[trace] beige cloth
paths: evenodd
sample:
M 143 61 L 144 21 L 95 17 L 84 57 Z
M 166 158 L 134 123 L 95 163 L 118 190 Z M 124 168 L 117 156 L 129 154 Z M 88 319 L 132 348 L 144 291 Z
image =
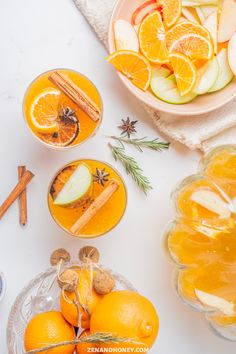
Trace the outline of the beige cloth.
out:
M 159 131 L 168 136 L 168 137 L 184 144 L 191 149 L 200 149 L 204 152 L 213 147 L 222 144 L 231 144 L 236 143 L 236 98 L 235 100 L 221 108 L 211 113 L 197 116 L 182 117 L 155 111 L 150 108 L 145 106 L 146 110 L 153 120 Z M 104 45 L 107 47 L 108 28 L 109 22 L 113 7 L 116 1 L 114 0 L 74 0 L 75 4 L 88 21 L 95 32 Z

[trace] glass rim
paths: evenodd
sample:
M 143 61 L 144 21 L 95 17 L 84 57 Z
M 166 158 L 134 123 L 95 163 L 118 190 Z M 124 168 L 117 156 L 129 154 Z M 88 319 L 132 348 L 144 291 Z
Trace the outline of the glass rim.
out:
M 70 236 L 79 239 L 89 239 L 98 238 L 103 236 L 107 234 L 117 227 L 123 218 L 125 214 L 127 208 L 128 202 L 128 196 L 127 187 L 124 179 L 120 172 L 114 167 L 110 163 L 103 161 L 105 160 L 100 160 L 92 158 L 78 158 L 80 159 L 75 159 L 62 166 L 62 167 L 58 169 L 51 179 L 49 185 L 47 193 L 47 203 L 50 215 L 54 221 L 58 226 L 61 229 L 65 232 Z M 89 160 L 91 161 L 103 163 L 113 169 L 114 172 L 118 175 L 122 182 L 124 187 L 125 195 L 125 203 L 123 212 L 119 219 L 111 228 L 104 232 L 100 234 L 96 235 L 75 235 L 69 231 L 69 230 L 62 226 L 54 216 L 52 213 L 49 203 L 49 196 L 51 187 L 53 182 L 61 170 L 67 166 L 72 164 L 76 162 L 85 162 L 85 160 Z
M 39 74 L 28 84 L 24 93 L 24 94 L 22 102 L 22 111 L 24 122 L 28 129 L 37 141 L 38 141 L 45 146 L 53 150 L 61 150 L 61 151 L 75 148 L 85 143 L 86 142 L 91 138 L 96 135 L 102 123 L 103 119 L 104 107 L 102 97 L 96 85 L 85 75 L 78 71 L 74 69 L 64 68 L 57 68 L 53 69 L 47 70 Z M 30 89 L 34 82 L 35 82 L 42 76 L 48 73 L 55 71 L 59 71 L 62 70 L 67 70 L 78 74 L 84 77 L 85 78 L 93 85 L 97 92 L 101 103 L 101 117 L 96 127 L 92 133 L 85 139 L 77 144 L 65 146 L 56 146 L 48 143 L 39 138 L 30 127 L 30 126 L 26 117 L 24 107 L 25 107 L 25 103 L 26 97 Z

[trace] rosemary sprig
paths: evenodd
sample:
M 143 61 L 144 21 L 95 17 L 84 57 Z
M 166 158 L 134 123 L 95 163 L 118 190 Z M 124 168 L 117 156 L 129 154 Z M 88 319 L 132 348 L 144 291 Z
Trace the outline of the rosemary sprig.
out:
M 143 152 L 143 148 L 146 148 L 157 151 L 161 151 L 169 148 L 170 143 L 160 141 L 158 138 L 151 140 L 147 140 L 147 137 L 139 138 L 130 138 L 118 137 L 113 135 L 107 136 L 109 138 L 118 141 L 123 147 L 123 144 L 128 144 L 132 145 L 138 149 L 139 151 Z
M 142 170 L 138 165 L 136 160 L 132 157 L 126 154 L 125 151 L 124 147 L 121 147 L 115 146 L 109 143 L 108 145 L 111 149 L 113 158 L 117 161 L 120 161 L 125 168 L 127 173 L 131 175 L 131 176 L 137 184 L 143 191 L 146 194 L 152 187 L 147 177 L 146 177 L 142 174 Z
M 88 343 L 86 344 L 92 343 L 96 344 L 101 343 L 116 343 L 114 344 L 123 343 L 137 343 L 131 339 L 127 337 L 119 337 L 115 336 L 111 333 L 98 333 L 100 332 L 89 335 L 89 336 L 82 337 L 81 338 L 70 341 L 64 341 L 59 343 L 51 344 L 42 348 L 30 350 L 30 351 L 25 352 L 25 354 L 35 354 L 45 352 L 52 349 L 69 345 L 76 345 L 80 343 Z

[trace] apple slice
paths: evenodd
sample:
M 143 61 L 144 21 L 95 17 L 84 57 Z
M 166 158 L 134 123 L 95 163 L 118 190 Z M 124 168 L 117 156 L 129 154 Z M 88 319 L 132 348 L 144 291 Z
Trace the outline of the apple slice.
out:
M 91 186 L 93 181 L 92 174 L 89 168 L 84 164 L 80 164 L 73 173 L 64 185 L 54 201 L 54 204 L 57 205 L 62 206 L 66 206 L 76 202 L 83 198 L 89 190 Z
M 206 19 L 211 13 L 212 13 L 218 10 L 217 6 L 212 5 L 208 5 L 206 6 L 201 6 L 201 9 Z
M 217 35 L 218 17 L 218 11 L 214 11 L 216 12 L 213 12 L 208 16 L 204 22 L 204 26 L 210 33 L 213 40 L 214 48 L 214 52 L 216 55 L 218 51 L 217 49 L 218 45 L 217 44 Z
M 207 93 L 215 83 L 217 79 L 219 71 L 219 67 L 218 62 L 216 57 L 214 56 L 212 60 L 209 61 L 198 70 L 198 79 L 196 85 L 194 89 L 194 92 L 199 95 Z
M 139 51 L 139 44 L 137 34 L 133 26 L 127 21 L 121 19 L 114 22 L 114 34 L 115 40 L 116 50 L 131 50 L 137 52 Z
M 138 7 L 133 13 L 131 17 L 131 25 L 136 26 L 134 25 L 139 25 L 146 16 L 154 11 L 161 11 L 161 3 L 159 4 L 157 0 L 147 0 L 139 6 Z
M 219 4 L 219 0 L 183 0 L 182 2 L 182 6 L 187 7 L 206 6 L 211 5 L 213 5 L 218 6 Z
M 222 312 L 224 315 L 231 316 L 235 315 L 235 304 L 222 298 L 205 292 L 197 289 L 195 289 L 195 293 L 200 302 L 205 305 L 213 308 Z
M 188 8 L 186 7 L 182 7 L 182 15 L 188 20 L 195 23 L 199 24 L 195 10 L 195 9 Z
M 184 96 L 181 96 L 179 93 L 176 82 L 175 77 L 168 69 L 164 68 L 154 68 L 153 71 L 151 82 L 151 88 L 154 94 L 160 99 L 168 103 L 175 104 L 183 104 L 191 101 L 197 96 L 195 93 L 191 93 Z
M 231 38 L 228 45 L 228 59 L 230 67 L 234 74 L 235 76 L 236 74 L 236 31 Z
M 211 89 L 210 88 L 209 92 L 214 92 L 222 89 L 231 82 L 234 76 L 234 75 L 229 65 L 227 52 L 226 48 L 223 48 L 219 53 L 217 56 L 218 63 L 219 67 L 219 72 L 218 77 L 215 83 Z
M 203 25 L 204 22 L 206 17 L 205 16 L 202 10 L 201 6 L 197 6 L 195 9 L 199 19 L 200 23 Z
M 223 0 L 222 8 L 219 21 L 218 36 L 218 42 L 221 43 L 228 41 L 232 36 L 236 30 L 236 1 L 234 0 Z
M 227 218 L 230 217 L 231 213 L 226 202 L 224 200 L 223 201 L 219 195 L 211 191 L 211 190 L 202 189 L 196 191 L 192 194 L 190 199 L 201 206 L 210 211 L 218 215 L 223 218 Z

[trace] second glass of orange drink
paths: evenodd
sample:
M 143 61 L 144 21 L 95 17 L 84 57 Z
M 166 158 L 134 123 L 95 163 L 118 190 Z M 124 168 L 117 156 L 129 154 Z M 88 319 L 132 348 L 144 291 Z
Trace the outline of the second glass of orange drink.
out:
M 101 123 L 102 117 L 102 101 L 99 92 L 91 81 L 83 75 L 75 71 L 67 69 L 58 69 L 48 71 L 38 76 L 30 85 L 25 94 L 23 105 L 23 111 L 26 122 L 31 131 L 36 138 L 47 146 L 57 149 L 63 149 L 77 146 L 95 134 Z
M 60 227 L 73 236 L 87 238 L 98 237 L 108 232 L 118 224 L 122 217 L 126 209 L 127 197 L 126 188 L 123 179 L 115 169 L 110 165 L 101 161 L 90 159 L 83 159 L 74 161 L 61 168 L 53 178 L 48 190 L 48 204 L 51 215 L 55 221 Z

